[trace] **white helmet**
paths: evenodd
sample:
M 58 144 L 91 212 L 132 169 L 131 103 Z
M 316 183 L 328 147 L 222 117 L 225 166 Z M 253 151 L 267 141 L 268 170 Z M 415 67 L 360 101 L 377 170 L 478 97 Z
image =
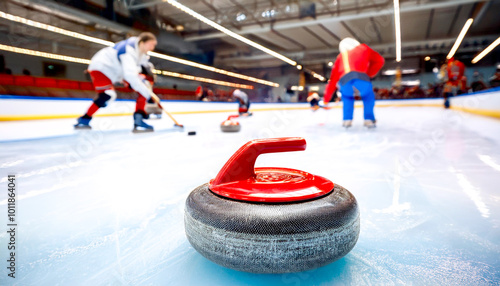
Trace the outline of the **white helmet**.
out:
M 339 48 L 340 52 L 345 52 L 353 49 L 360 44 L 357 40 L 353 39 L 354 38 L 346 37 L 348 38 L 344 38 L 339 44 Z

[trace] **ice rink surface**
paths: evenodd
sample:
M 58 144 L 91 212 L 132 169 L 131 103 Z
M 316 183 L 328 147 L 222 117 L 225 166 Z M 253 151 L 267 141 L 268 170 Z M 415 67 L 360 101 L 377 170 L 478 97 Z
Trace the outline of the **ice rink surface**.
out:
M 342 109 L 320 110 L 256 111 L 252 117 L 238 119 L 243 129 L 238 133 L 221 133 L 219 125 L 230 113 L 176 115 L 176 119 L 186 127 L 182 130 L 174 127 L 168 118 L 148 121 L 157 128 L 155 133 L 132 134 L 132 117 L 99 117 L 92 121 L 93 131 L 72 131 L 73 119 L 0 122 L 0 222 L 3 230 L 0 234 L 0 285 L 500 285 L 500 120 L 434 107 L 376 107 L 377 129 L 369 130 L 362 126 L 362 110 L 356 108 L 354 126 L 347 130 L 341 128 Z M 240 146 L 253 138 L 299 136 L 306 138 L 308 146 L 306 151 L 263 155 L 257 161 L 256 166 L 290 167 L 323 176 L 350 190 L 358 200 L 361 216 L 361 232 L 355 248 L 343 258 L 327 266 L 306 272 L 277 275 L 252 274 L 230 270 L 210 262 L 195 251 L 186 239 L 183 221 L 185 199 L 194 188 L 209 181 Z M 9 238 L 5 228 L 7 224 L 7 177 L 15 173 L 17 188 L 16 279 L 8 277 L 6 250 Z M 197 131 L 196 136 L 188 136 L 187 131 Z

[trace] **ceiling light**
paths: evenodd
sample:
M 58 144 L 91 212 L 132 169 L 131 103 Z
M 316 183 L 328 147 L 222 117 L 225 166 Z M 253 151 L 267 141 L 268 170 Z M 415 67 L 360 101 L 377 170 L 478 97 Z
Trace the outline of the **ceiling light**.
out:
M 409 80 L 407 81 L 402 81 L 401 84 L 407 86 L 415 86 L 420 85 L 421 81 L 420 83 L 420 80 Z
M 473 58 L 473 59 L 471 62 L 474 64 L 478 62 L 480 60 L 490 52 L 497 46 L 500 44 L 500 37 L 499 37 L 491 44 L 480 53 L 480 54 Z M 498 69 L 498 66 L 497 67 Z
M 471 18 L 469 18 L 464 25 L 452 48 L 447 56 L 447 59 L 449 59 L 453 57 L 460 45 L 467 32 L 473 21 L 473 19 Z
M 418 69 L 402 69 L 401 72 L 401 74 L 413 74 L 418 72 Z M 396 70 L 387 70 L 381 73 L 384 75 L 388 75 L 386 76 L 394 75 L 396 74 Z
M 0 50 L 21 54 L 23 54 L 40 57 L 63 61 L 70 62 L 85 64 L 89 64 L 91 60 L 79 58 L 61 55 L 37 51 L 21 48 L 14 47 L 0 44 Z
M 399 62 L 401 61 L 401 32 L 400 17 L 399 0 L 394 0 L 394 10 L 395 28 L 396 48 L 396 61 Z
M 302 68 L 302 65 L 298 65 L 295 67 L 299 70 L 303 69 Z
M 246 19 L 246 15 L 243 13 L 238 13 L 236 17 L 236 20 L 239 21 L 244 21 Z
M 332 67 L 334 63 L 330 61 L 329 63 L 328 61 L 328 66 L 331 67 Z
M 270 9 L 272 10 L 267 10 L 263 12 L 262 12 L 261 16 L 265 18 L 273 17 L 275 14 L 276 13 L 274 9 Z
M 222 74 L 229 76 L 234 77 L 259 83 L 275 87 L 279 87 L 279 84 L 272 82 L 259 79 L 253 77 L 247 76 L 232 72 L 205 65 L 200 64 L 186 60 L 162 54 L 155 52 L 149 52 L 149 55 L 159 58 L 178 63 L 195 67 Z
M 219 85 L 227 86 L 236 88 L 249 89 L 253 89 L 254 87 L 250 85 L 239 84 L 223 81 L 206 78 L 189 75 L 173 72 L 161 70 L 154 70 L 152 71 L 156 74 L 167 76 L 180 78 L 188 80 L 198 81 L 203 82 Z
M 316 73 L 312 71 L 309 72 L 313 75 L 313 77 L 321 81 L 325 81 L 325 78 L 319 74 Z
M 78 33 L 70 31 L 53 26 L 34 21 L 2 12 L 0 10 L 0 18 L 2 18 L 34 27 L 64 35 L 71 37 L 80 39 L 99 44 L 109 46 L 113 46 L 115 43 L 108 41 L 88 36 Z
M 430 56 L 426 56 L 424 59 L 425 61 L 429 61 L 431 59 Z
M 174 0 L 162 0 L 168 3 L 186 13 L 192 16 L 210 26 L 232 37 L 245 43 L 258 49 L 294 66 L 298 63 L 282 55 L 263 46 L 229 30 L 226 28 L 212 21 L 198 13 L 187 7 Z
M 107 46 L 114 46 L 115 43 L 97 38 L 78 33 L 56 27 L 9 14 L 0 11 L 0 17 L 5 19 L 24 24 L 41 29 L 79 39 Z M 213 67 L 174 57 L 154 52 L 150 52 L 149 55 L 166 60 L 214 72 L 258 83 L 275 87 L 279 87 L 280 84 L 236 73 L 227 71 Z

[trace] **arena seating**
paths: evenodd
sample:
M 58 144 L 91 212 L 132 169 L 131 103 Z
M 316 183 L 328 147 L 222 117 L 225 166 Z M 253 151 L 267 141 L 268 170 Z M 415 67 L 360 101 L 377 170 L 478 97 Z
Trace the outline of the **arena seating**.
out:
M 43 77 L 39 77 L 20 75 L 0 74 L 0 94 L 10 95 L 29 96 L 54 97 L 63 98 L 94 98 L 96 94 L 93 86 L 91 82 L 62 79 Z M 165 88 L 154 88 L 154 92 L 163 99 L 170 100 L 196 100 L 195 91 L 169 89 Z M 118 98 L 127 99 L 136 99 L 136 93 L 127 87 L 117 87 Z

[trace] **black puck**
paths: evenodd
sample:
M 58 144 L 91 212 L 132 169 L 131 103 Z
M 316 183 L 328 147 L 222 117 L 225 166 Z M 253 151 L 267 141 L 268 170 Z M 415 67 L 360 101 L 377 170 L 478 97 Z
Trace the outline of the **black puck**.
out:
M 194 131 L 189 131 L 188 134 L 188 136 L 195 135 L 196 135 L 196 132 Z

